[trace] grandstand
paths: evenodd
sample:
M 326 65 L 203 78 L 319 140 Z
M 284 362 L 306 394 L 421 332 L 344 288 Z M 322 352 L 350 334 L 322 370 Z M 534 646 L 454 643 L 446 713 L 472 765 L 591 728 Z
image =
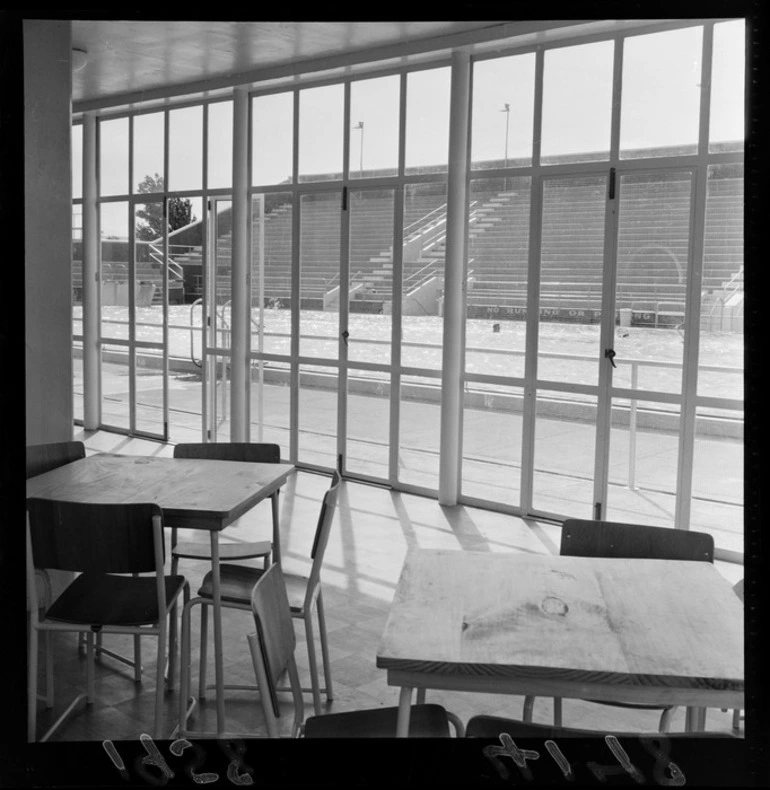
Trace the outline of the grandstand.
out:
M 620 182 L 616 309 L 629 311 L 634 325 L 677 326 L 683 322 L 689 248 L 692 186 L 687 175 L 675 172 L 666 174 L 624 175 Z M 543 320 L 598 321 L 601 308 L 606 195 L 604 179 L 593 176 L 545 179 L 541 249 L 540 315 Z M 473 180 L 469 206 L 467 316 L 522 320 L 526 315 L 530 203 L 528 178 Z M 702 289 L 706 327 L 740 329 L 735 320 L 725 325 L 724 312 L 742 316 L 743 201 L 741 173 L 726 169 L 714 171 L 708 185 Z M 404 199 L 403 314 L 440 314 L 445 250 L 446 201 L 444 184 L 426 184 L 408 188 Z M 352 312 L 389 312 L 392 295 L 394 190 L 350 191 L 350 308 Z M 303 194 L 300 215 L 300 302 L 302 309 L 338 309 L 341 192 Z M 255 201 L 252 229 L 252 290 L 255 303 L 259 297 L 258 251 L 264 226 L 264 266 L 263 295 L 266 304 L 282 307 L 290 305 L 293 207 L 287 193 L 271 193 L 264 197 L 264 224 Z M 169 235 L 170 302 L 191 302 L 201 296 L 201 219 Z M 128 246 L 126 241 L 106 240 L 102 244 L 102 268 L 105 293 L 118 295 L 128 269 Z M 230 216 L 227 208 L 217 220 L 217 303 L 230 300 Z M 137 283 L 155 284 L 153 302 L 159 302 L 163 259 L 161 244 L 137 242 Z M 76 241 L 73 284 L 77 298 L 80 285 L 80 256 Z

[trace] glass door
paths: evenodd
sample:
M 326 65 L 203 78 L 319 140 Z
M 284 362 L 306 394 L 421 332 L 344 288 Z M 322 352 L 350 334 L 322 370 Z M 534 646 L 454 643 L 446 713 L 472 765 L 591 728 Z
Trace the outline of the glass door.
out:
M 607 255 L 608 173 L 607 169 L 603 173 L 547 177 L 542 180 L 542 217 L 540 229 L 539 283 L 535 316 L 537 327 L 537 354 L 534 386 L 535 400 L 535 421 L 532 466 L 532 510 L 538 514 L 590 518 L 593 512 L 597 426 L 603 330 L 602 323 L 608 321 L 603 302 Z
M 690 271 L 694 172 L 682 169 L 659 169 L 651 171 L 618 172 L 616 177 L 614 265 L 606 305 L 607 314 L 615 319 L 611 326 L 607 322 L 602 347 L 605 353 L 601 362 L 607 382 L 600 398 L 600 430 L 597 440 L 597 454 L 595 506 L 602 519 L 674 526 L 677 514 L 680 435 L 683 429 L 682 414 L 687 317 L 686 296 Z
M 341 279 L 342 190 L 319 190 L 299 194 L 299 244 L 298 357 L 296 361 L 298 388 L 296 430 L 296 457 L 303 459 L 309 466 L 327 469 L 337 467 L 339 451 L 338 434 L 339 415 L 341 322 L 340 303 L 346 282 Z
M 230 381 L 231 315 L 232 223 L 232 202 L 230 198 L 212 198 L 208 205 L 207 232 L 207 245 L 208 251 L 204 284 L 204 302 L 203 319 L 205 330 L 205 340 L 203 362 L 205 382 L 204 391 L 204 421 L 207 441 L 230 441 L 230 419 L 229 415 Z

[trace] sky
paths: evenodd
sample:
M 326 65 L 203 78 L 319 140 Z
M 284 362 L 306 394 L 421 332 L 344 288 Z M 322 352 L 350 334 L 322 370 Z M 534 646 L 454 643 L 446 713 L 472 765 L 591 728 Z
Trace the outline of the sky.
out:
M 620 135 L 621 150 L 697 143 L 701 71 L 702 28 L 696 27 L 625 38 Z M 612 90 L 613 42 L 598 42 L 546 50 L 545 56 L 541 147 L 543 157 L 609 150 Z M 528 160 L 532 153 L 535 55 L 529 53 L 476 62 L 474 69 L 470 156 L 475 163 L 491 159 Z M 398 159 L 399 75 L 353 81 L 351 91 L 349 165 L 352 178 L 362 169 L 396 170 Z M 444 67 L 410 73 L 407 78 L 406 167 L 440 166 L 448 161 L 450 68 Z M 299 108 L 299 178 L 343 170 L 343 85 L 301 89 Z M 715 24 L 710 133 L 712 143 L 743 138 L 743 92 L 744 64 L 743 21 Z M 252 98 L 253 183 L 276 184 L 290 177 L 292 162 L 293 98 L 291 92 Z M 201 189 L 202 183 L 203 112 L 201 106 L 170 111 L 169 190 Z M 101 164 L 102 194 L 125 194 L 128 190 L 128 119 L 117 119 L 101 123 Z M 209 186 L 227 188 L 231 166 L 232 103 L 211 105 L 209 124 Z M 152 113 L 135 119 L 135 186 L 148 174 L 163 173 L 163 113 Z M 103 234 L 125 236 L 125 210 L 115 210 L 102 217 Z M 77 127 L 73 137 L 73 172 L 76 194 L 79 198 L 82 135 Z

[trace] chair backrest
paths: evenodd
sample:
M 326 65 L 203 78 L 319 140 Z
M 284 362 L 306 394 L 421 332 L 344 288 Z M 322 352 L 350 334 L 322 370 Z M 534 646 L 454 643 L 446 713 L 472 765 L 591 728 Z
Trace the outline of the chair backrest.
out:
M 83 442 L 79 441 L 39 444 L 26 447 L 26 479 L 39 475 L 74 461 L 85 457 L 85 448 Z
M 278 681 L 283 672 L 288 670 L 295 707 L 295 724 L 301 724 L 304 714 L 304 706 L 294 656 L 296 639 L 285 582 L 279 564 L 273 563 L 258 579 L 252 591 L 251 605 L 256 627 L 256 644 L 250 638 L 250 644 L 261 691 L 260 695 L 267 720 L 271 720 L 266 700 L 269 695 L 275 717 L 279 715 L 276 689 Z M 263 693 L 265 684 L 270 694 Z
M 662 527 L 612 522 L 569 519 L 562 524 L 560 555 L 572 556 L 681 560 L 714 562 L 714 541 L 712 536 L 706 533 Z
M 174 458 L 190 458 L 237 461 L 260 463 L 280 463 L 280 446 L 272 443 L 240 443 L 187 443 L 177 444 L 174 448 L 173 454 Z
M 310 556 L 313 561 L 313 568 L 311 572 L 311 579 L 318 576 L 328 541 L 336 507 L 341 479 L 340 473 L 334 471 L 329 489 L 325 493 L 319 515 Z
M 76 572 L 131 573 L 156 572 L 158 561 L 162 570 L 165 557 L 162 536 L 162 510 L 155 503 L 123 504 L 100 504 L 29 498 L 27 504 L 32 555 L 31 560 L 35 568 L 45 568 Z M 155 536 L 158 530 L 161 538 L 159 547 Z

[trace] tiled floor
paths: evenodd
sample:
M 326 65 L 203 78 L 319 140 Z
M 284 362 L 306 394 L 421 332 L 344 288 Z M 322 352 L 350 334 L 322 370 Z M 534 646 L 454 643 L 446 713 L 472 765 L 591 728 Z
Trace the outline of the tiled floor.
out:
M 412 546 L 499 552 L 558 553 L 559 527 L 467 507 L 442 508 L 433 500 L 343 481 L 322 575 L 335 695 L 328 712 L 398 704 L 398 690 L 387 685 L 384 671 L 375 667 L 375 655 L 406 551 Z M 147 638 L 143 644 L 144 680 L 135 685 L 131 669 L 106 656 L 96 667 L 96 703 L 80 711 L 52 737 L 53 741 L 104 740 L 137 740 L 142 732 L 151 732 L 154 700 L 154 640 Z M 300 471 L 283 489 L 281 510 L 283 566 L 287 572 L 308 572 L 310 547 L 321 500 L 329 478 Z M 63 634 L 55 642 L 56 701 L 53 710 L 38 706 L 38 735 L 42 734 L 85 685 L 85 657 L 78 653 L 75 635 Z M 626 710 L 568 700 L 564 701 L 564 724 L 608 731 L 649 731 L 657 728 L 658 713 Z M 226 609 L 224 617 L 225 682 L 245 684 L 255 682 L 246 636 L 254 627 L 249 613 Z M 522 697 L 430 691 L 427 700 L 441 703 L 465 720 L 479 712 L 520 718 Z M 257 691 L 229 691 L 226 699 L 227 731 L 255 738 L 266 735 Z M 81 435 L 89 451 L 171 455 L 171 447 L 99 432 L 91 436 Z M 231 540 L 249 540 L 270 536 L 270 506 L 263 502 L 227 533 Z M 190 719 L 190 727 L 213 731 L 216 722 L 212 691 Z M 729 733 L 732 725 L 732 712 L 709 710 L 707 729 Z M 181 561 L 179 570 L 188 577 L 194 595 L 207 563 Z M 296 623 L 298 662 L 304 685 L 309 685 L 304 633 L 301 623 Z M 166 693 L 166 738 L 176 724 L 178 694 Z M 105 645 L 131 656 L 131 637 L 105 636 Z M 197 671 L 199 622 L 197 613 L 193 615 L 193 689 L 197 688 Z M 535 708 L 535 720 L 546 723 L 552 720 L 551 700 L 539 699 Z M 283 732 L 289 733 L 293 716 L 290 694 L 281 699 Z M 742 567 L 718 562 L 718 568 L 732 584 L 742 576 Z M 683 730 L 684 709 L 676 712 L 671 730 Z M 209 649 L 209 682 L 213 682 L 213 657 Z M 312 714 L 312 698 L 306 694 L 306 715 Z M 200 539 L 191 532 L 179 539 Z

